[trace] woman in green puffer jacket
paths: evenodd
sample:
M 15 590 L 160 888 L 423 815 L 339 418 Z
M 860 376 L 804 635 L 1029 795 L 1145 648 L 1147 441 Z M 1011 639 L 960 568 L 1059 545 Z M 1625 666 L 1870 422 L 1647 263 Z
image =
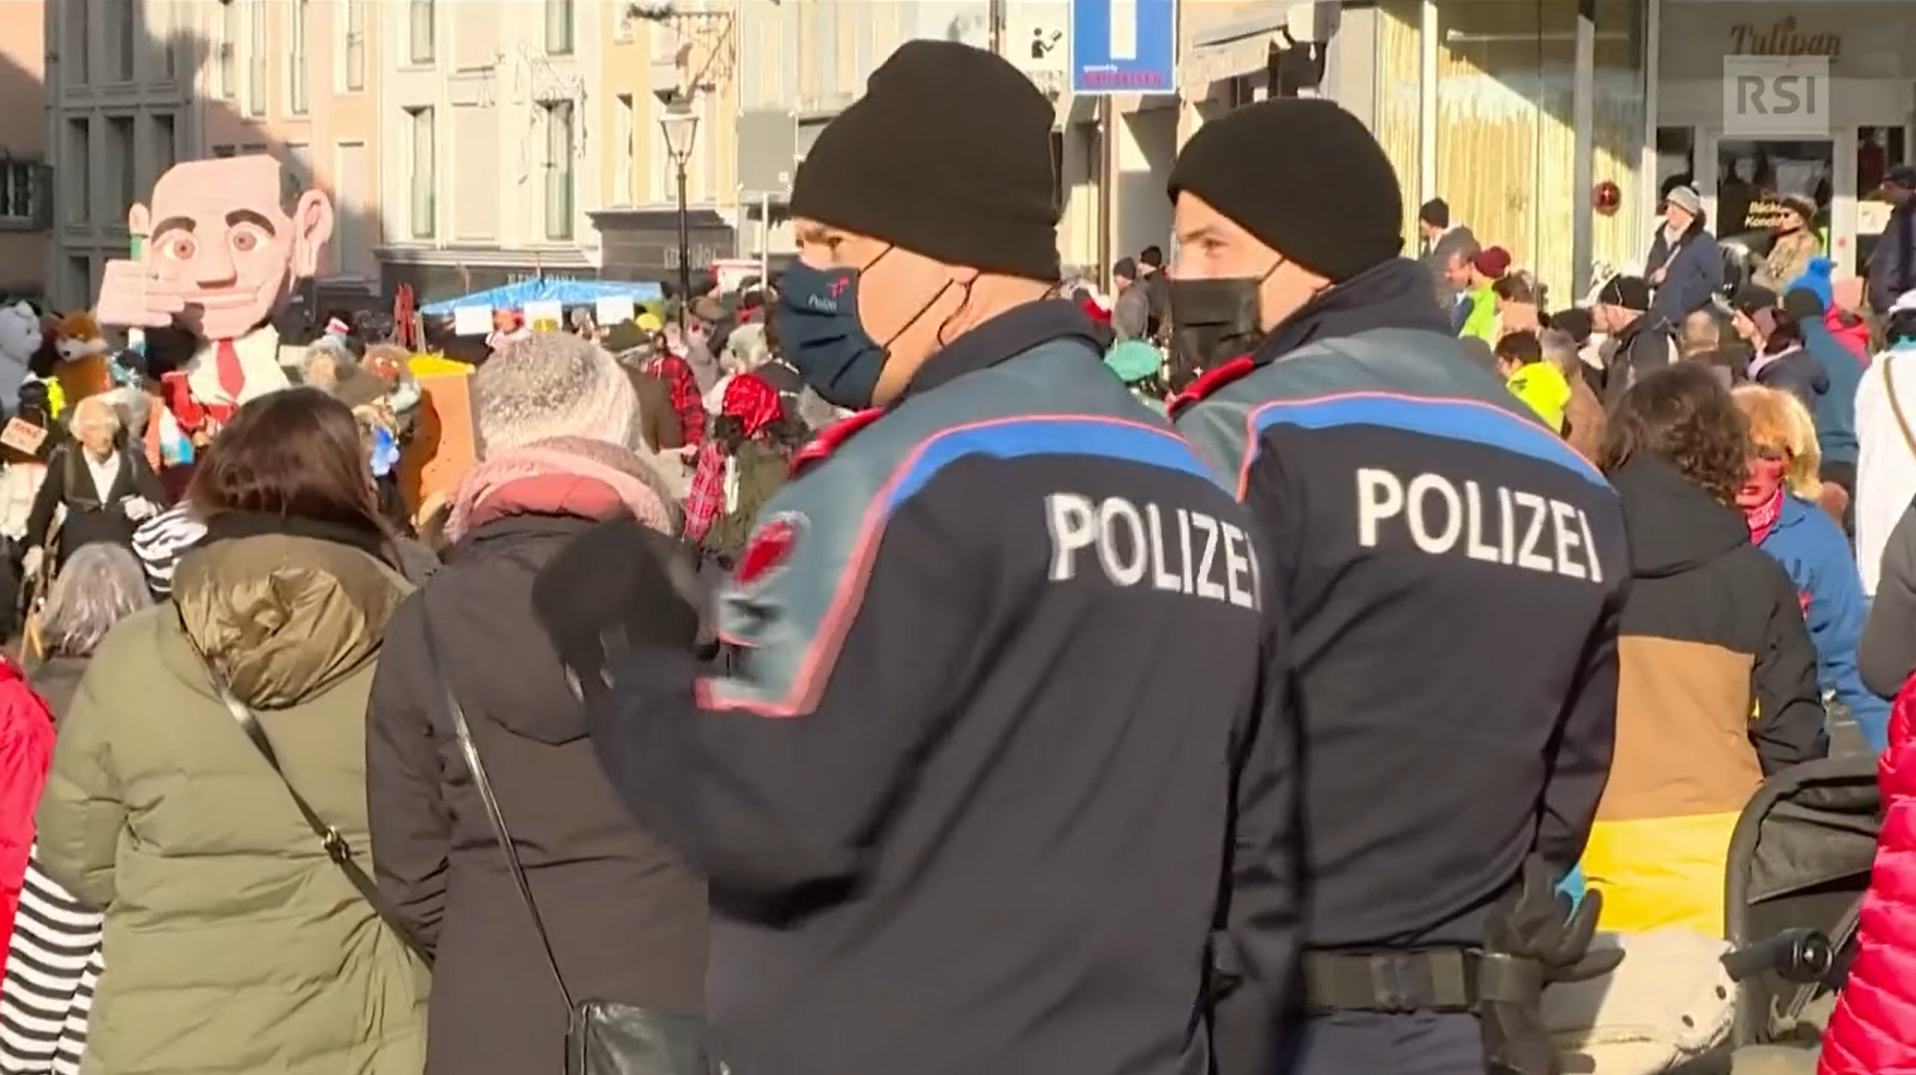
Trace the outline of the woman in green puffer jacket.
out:
M 38 819 L 39 859 L 49 877 L 105 914 L 105 967 L 94 996 L 82 1075 L 417 1075 L 422 1070 L 427 968 L 369 905 L 296 807 L 290 786 L 353 849 L 355 866 L 371 876 L 365 789 L 365 713 L 384 626 L 409 590 L 375 508 L 356 422 L 345 405 L 304 387 L 264 397 L 242 407 L 201 464 L 189 497 L 209 532 L 175 569 L 171 601 L 123 620 L 99 645 L 64 721 Z M 286 774 L 279 777 L 221 698 L 222 687 L 256 718 Z

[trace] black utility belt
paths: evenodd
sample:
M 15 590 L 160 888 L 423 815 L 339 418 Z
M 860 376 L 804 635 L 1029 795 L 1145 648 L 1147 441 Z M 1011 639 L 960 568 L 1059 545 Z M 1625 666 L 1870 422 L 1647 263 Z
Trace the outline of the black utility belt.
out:
M 1312 1012 L 1361 1011 L 1393 1013 L 1428 1012 L 1476 1012 L 1483 1003 L 1534 1004 L 1542 992 L 1542 966 L 1534 961 L 1468 948 L 1437 948 L 1356 952 L 1306 951 L 1303 961 L 1307 1008 Z

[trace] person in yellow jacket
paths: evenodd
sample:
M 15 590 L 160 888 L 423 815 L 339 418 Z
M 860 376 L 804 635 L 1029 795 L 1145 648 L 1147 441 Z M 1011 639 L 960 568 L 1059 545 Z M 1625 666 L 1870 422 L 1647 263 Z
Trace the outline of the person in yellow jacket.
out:
M 1532 408 L 1551 429 L 1560 435 L 1564 432 L 1565 412 L 1571 397 L 1571 388 L 1565 376 L 1552 363 L 1544 362 L 1540 338 L 1529 330 L 1507 333 L 1495 346 L 1498 370 L 1512 394 Z
M 1509 271 L 1513 258 L 1503 247 L 1493 246 L 1482 250 L 1471 260 L 1469 276 L 1470 282 L 1460 302 L 1459 336 L 1473 336 L 1494 344 L 1498 327 L 1497 302 L 1494 287 Z

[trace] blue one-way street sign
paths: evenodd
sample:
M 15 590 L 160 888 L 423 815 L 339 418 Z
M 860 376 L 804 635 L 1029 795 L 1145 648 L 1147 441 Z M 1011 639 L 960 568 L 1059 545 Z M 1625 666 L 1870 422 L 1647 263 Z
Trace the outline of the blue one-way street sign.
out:
M 1072 92 L 1082 95 L 1176 93 L 1177 0 L 1072 0 L 1069 39 Z

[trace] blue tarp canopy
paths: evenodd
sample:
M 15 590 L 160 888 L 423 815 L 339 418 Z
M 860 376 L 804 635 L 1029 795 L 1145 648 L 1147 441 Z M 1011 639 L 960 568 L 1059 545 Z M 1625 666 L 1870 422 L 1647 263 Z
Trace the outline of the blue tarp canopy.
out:
M 528 303 L 557 302 L 566 307 L 592 305 L 602 298 L 629 297 L 636 303 L 664 299 L 660 284 L 649 282 L 607 281 L 546 278 L 523 281 L 421 306 L 420 313 L 438 316 L 451 315 L 457 307 L 487 307 L 495 309 L 521 309 Z

